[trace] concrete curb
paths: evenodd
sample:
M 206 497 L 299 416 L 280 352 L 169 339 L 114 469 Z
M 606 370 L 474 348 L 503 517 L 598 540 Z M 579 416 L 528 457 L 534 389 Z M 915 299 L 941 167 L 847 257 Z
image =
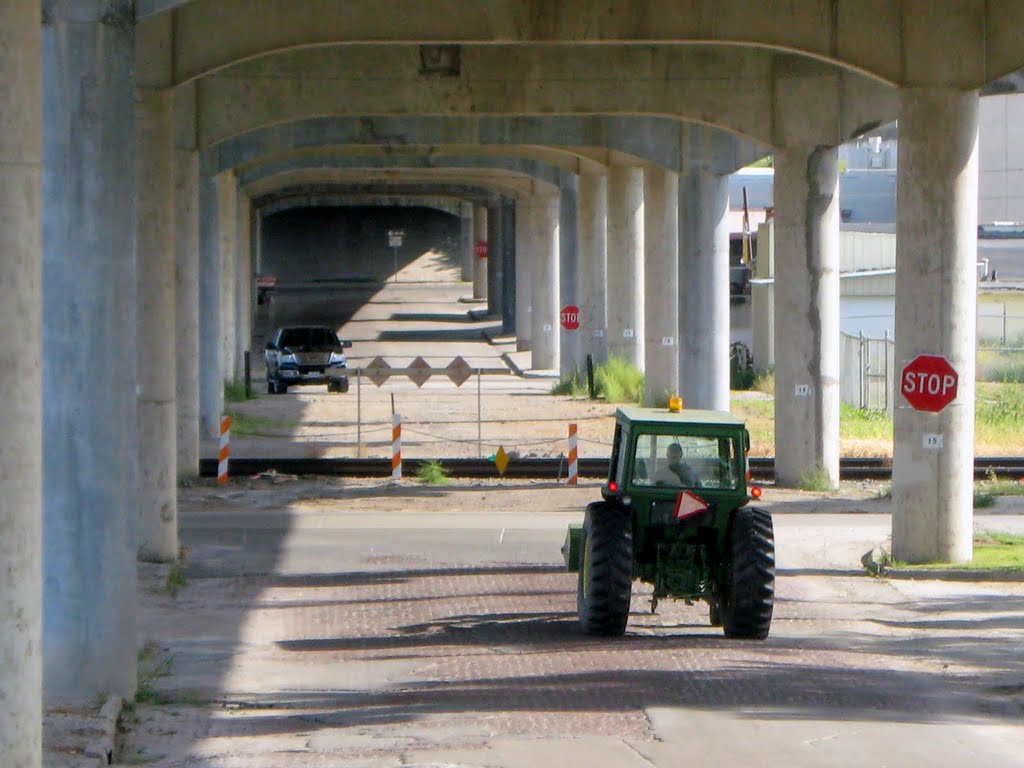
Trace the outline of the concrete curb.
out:
M 526 371 L 517 365 L 510 355 L 507 353 L 501 353 L 501 359 L 515 375 L 522 377 L 526 375 Z
M 58 706 L 48 708 L 44 715 L 44 734 L 43 767 L 48 768 L 96 768 L 113 764 L 118 755 L 116 742 L 119 722 L 124 708 L 124 700 L 112 693 L 99 708 Z

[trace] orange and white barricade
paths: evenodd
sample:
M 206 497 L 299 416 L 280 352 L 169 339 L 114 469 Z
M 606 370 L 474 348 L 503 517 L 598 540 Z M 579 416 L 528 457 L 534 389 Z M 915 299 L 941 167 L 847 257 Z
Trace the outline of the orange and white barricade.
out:
M 568 474 L 567 485 L 576 485 L 578 481 L 578 457 L 577 434 L 577 424 L 569 423 L 568 448 Z
M 393 435 L 392 458 L 392 480 L 402 480 L 401 435 L 401 415 L 396 412 L 393 416 Z
M 217 482 L 223 484 L 229 482 L 230 433 L 232 421 L 230 416 L 224 416 L 221 421 L 220 436 Z

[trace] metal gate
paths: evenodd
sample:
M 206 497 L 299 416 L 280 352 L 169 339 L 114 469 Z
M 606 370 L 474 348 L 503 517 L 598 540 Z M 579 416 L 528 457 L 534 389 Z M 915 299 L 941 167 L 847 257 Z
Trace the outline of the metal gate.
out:
M 887 331 L 882 338 L 867 337 L 862 333 L 856 336 L 842 333 L 840 370 L 842 402 L 857 408 L 873 410 L 883 410 L 892 416 L 894 403 L 894 366 L 895 345 Z

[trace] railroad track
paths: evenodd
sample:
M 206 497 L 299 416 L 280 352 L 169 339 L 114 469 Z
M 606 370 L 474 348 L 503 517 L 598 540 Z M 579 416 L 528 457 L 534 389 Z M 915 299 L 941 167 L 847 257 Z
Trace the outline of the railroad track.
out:
M 272 471 L 292 475 L 352 477 L 389 477 L 391 473 L 391 459 L 332 458 L 328 459 L 288 458 L 233 458 L 230 462 L 230 473 L 235 476 L 250 476 Z M 493 463 L 486 459 L 464 458 L 414 459 L 408 458 L 403 460 L 403 471 L 406 477 L 415 476 L 421 465 L 429 461 L 439 461 L 451 477 L 466 478 L 493 478 L 499 475 Z M 505 478 L 557 479 L 565 477 L 567 472 L 566 460 L 557 458 L 512 459 L 505 473 Z M 845 480 L 890 479 L 892 472 L 891 459 L 871 458 L 845 458 L 840 460 L 840 477 Z M 1001 479 L 1024 479 L 1024 457 L 978 457 L 975 461 L 975 478 L 982 479 L 994 472 Z M 579 460 L 579 476 L 585 478 L 605 478 L 608 470 L 608 459 L 586 458 Z M 764 481 L 774 479 L 774 458 L 751 458 L 749 463 L 754 479 Z M 217 460 L 205 459 L 200 462 L 200 476 L 213 477 L 217 476 Z

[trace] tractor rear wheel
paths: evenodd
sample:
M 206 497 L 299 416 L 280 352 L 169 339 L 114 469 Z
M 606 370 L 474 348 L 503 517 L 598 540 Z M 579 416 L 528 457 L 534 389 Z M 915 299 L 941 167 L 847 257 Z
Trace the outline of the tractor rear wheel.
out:
M 720 614 L 726 638 L 764 639 L 768 636 L 773 611 L 775 570 L 774 537 L 771 516 L 766 510 L 753 507 L 737 509 L 730 530 L 730 558 L 726 580 L 721 597 Z
M 583 527 L 581 540 L 578 587 L 578 611 L 581 628 L 589 635 L 618 636 L 623 635 L 628 620 L 633 576 L 633 544 L 631 516 L 626 510 L 596 501 L 588 506 Z

